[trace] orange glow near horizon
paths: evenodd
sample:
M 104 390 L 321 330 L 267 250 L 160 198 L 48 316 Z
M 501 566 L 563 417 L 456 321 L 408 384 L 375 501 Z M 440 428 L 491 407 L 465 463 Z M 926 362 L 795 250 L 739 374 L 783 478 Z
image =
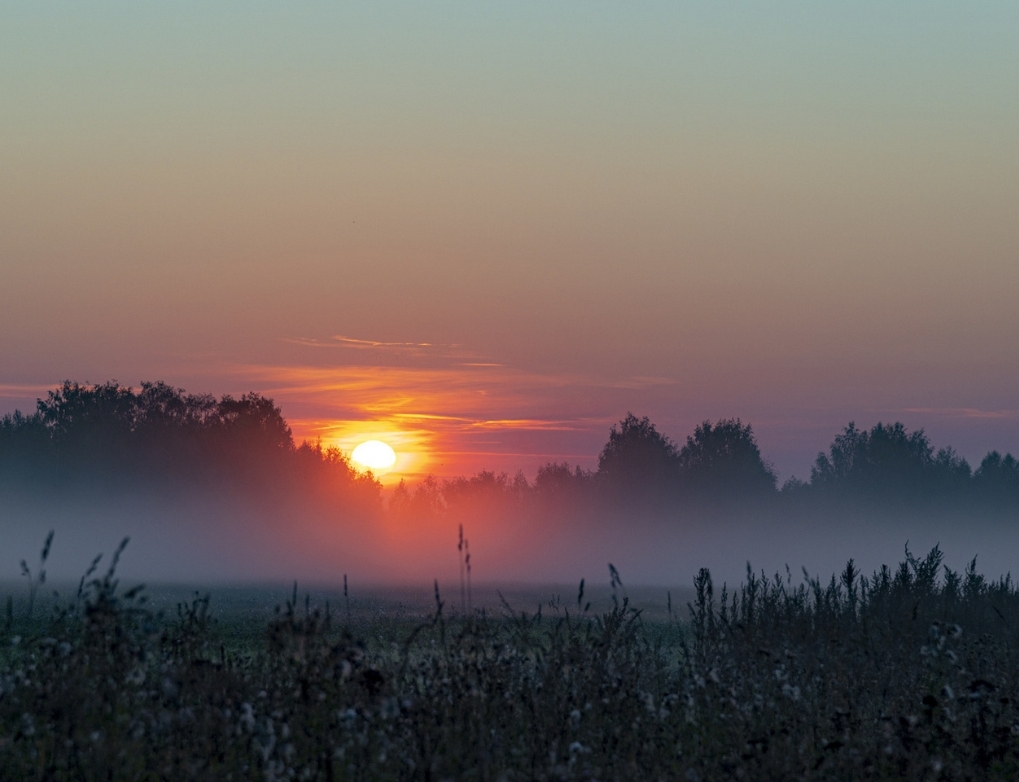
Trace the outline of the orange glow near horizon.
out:
M 594 430 L 603 439 L 615 416 L 564 415 L 596 382 L 586 378 L 531 374 L 492 363 L 447 363 L 441 366 L 397 367 L 391 366 L 273 367 L 234 367 L 234 372 L 253 382 L 284 408 L 296 442 L 307 441 L 337 448 L 349 457 L 356 446 L 368 440 L 380 440 L 394 449 L 397 461 L 387 471 L 373 471 L 385 487 L 405 479 L 413 483 L 430 475 L 449 477 L 487 470 L 512 473 L 521 468 L 532 471 L 544 461 L 589 461 L 598 451 L 567 452 L 545 445 L 564 433 L 581 434 Z
M 422 430 L 414 430 L 396 425 L 392 421 L 380 420 L 308 420 L 296 419 L 290 422 L 295 441 L 320 442 L 324 448 L 335 447 L 351 459 L 355 448 L 365 442 L 374 440 L 382 442 L 391 447 L 395 454 L 395 463 L 385 470 L 373 469 L 373 474 L 384 485 L 396 484 L 402 479 L 426 474 L 429 470 L 430 454 L 430 433 Z M 352 464 L 358 469 L 366 469 L 353 459 Z

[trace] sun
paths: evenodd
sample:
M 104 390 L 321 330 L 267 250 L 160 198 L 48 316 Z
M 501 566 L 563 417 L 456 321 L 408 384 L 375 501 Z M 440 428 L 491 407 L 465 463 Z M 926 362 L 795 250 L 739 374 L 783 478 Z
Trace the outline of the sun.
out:
M 378 440 L 369 440 L 361 443 L 352 450 L 351 457 L 353 461 L 365 468 L 375 470 L 386 470 L 392 467 L 396 461 L 396 454 L 390 446 Z

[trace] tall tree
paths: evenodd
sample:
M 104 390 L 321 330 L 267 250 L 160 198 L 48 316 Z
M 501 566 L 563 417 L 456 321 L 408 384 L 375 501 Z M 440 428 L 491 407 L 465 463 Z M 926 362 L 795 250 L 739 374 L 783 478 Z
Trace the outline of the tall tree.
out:
M 1009 502 L 1013 503 L 1019 499 L 1019 461 L 1008 452 L 1004 457 L 997 451 L 991 451 L 985 456 L 973 477 L 975 486 L 981 497 L 990 502 L 995 503 Z
M 597 477 L 601 484 L 614 492 L 632 496 L 645 495 L 660 495 L 675 484 L 678 456 L 676 448 L 669 438 L 659 433 L 648 417 L 638 418 L 629 412 L 619 425 L 611 428 L 609 438 L 599 457 Z
M 719 419 L 713 426 L 708 420 L 698 426 L 678 454 L 678 463 L 682 482 L 687 491 L 694 496 L 741 498 L 775 493 L 777 479 L 773 470 L 763 459 L 751 426 L 736 419 Z

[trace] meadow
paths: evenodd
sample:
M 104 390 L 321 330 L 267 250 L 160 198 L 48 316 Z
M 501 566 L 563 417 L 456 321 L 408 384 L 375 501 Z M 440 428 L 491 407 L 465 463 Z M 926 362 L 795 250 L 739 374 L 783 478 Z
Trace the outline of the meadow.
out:
M 313 600 L 296 588 L 272 610 L 264 592 L 236 590 L 222 611 L 200 592 L 169 605 L 180 594 L 121 587 L 116 572 L 119 550 L 106 568 L 98 561 L 66 598 L 45 595 L 46 546 L 39 567 L 24 567 L 28 587 L 8 596 L 0 637 L 0 779 L 301 779 L 305 780 L 832 779 L 1015 779 L 1019 771 L 1019 592 L 1009 578 L 988 582 L 972 565 L 962 573 L 945 568 L 939 549 L 864 576 L 851 563 L 829 580 L 748 572 L 738 588 L 718 588 L 702 570 L 681 609 L 669 593 L 646 614 L 614 571 L 594 599 L 583 582 L 568 594 L 551 594 L 530 609 L 511 604 L 524 590 L 493 607 L 481 586 L 468 608 L 460 594 L 445 595 L 435 586 L 429 607 L 399 595 L 352 599 L 341 592 Z

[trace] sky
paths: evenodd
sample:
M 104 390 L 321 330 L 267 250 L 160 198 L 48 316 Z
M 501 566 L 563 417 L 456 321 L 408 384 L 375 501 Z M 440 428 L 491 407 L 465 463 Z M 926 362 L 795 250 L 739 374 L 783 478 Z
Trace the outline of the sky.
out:
M 28 408 L 59 381 L 162 380 L 198 393 L 267 393 L 280 404 L 296 435 L 349 449 L 368 436 L 387 440 L 399 453 L 393 477 L 525 470 L 554 459 L 594 467 L 611 425 L 632 410 L 681 443 L 701 420 L 737 416 L 750 423 L 780 478 L 807 477 L 814 458 L 848 422 L 902 421 L 977 463 L 990 448 L 1019 453 L 1019 9 L 1014 2 L 710 3 L 271 3 L 0 2 L 0 412 Z

